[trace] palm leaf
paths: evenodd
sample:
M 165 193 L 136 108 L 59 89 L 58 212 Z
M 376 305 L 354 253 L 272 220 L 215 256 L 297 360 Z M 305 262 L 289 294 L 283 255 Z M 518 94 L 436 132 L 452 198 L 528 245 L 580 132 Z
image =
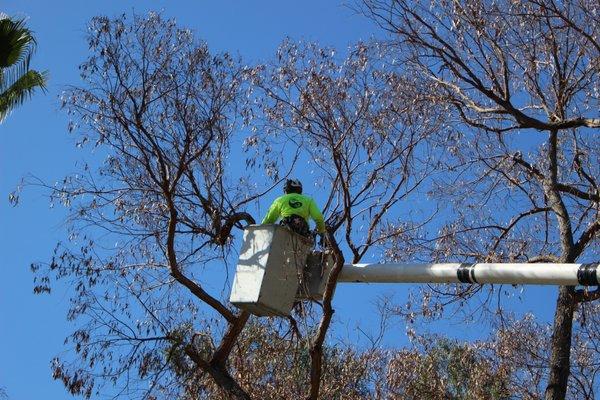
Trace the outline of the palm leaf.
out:
M 35 49 L 36 43 L 35 39 L 32 35 L 31 31 L 24 26 L 24 20 L 13 20 L 6 18 L 0 20 L 0 68 L 4 68 L 24 62 L 29 59 Z
M 6 18 L 0 20 L 0 70 L 2 73 L 0 76 L 0 91 L 4 91 L 29 70 L 29 65 L 31 57 L 35 49 L 35 41 L 32 36 L 30 31 L 24 27 L 24 23 L 22 20 L 14 21 Z
M 0 123 L 4 120 L 11 110 L 22 103 L 31 96 L 36 88 L 44 90 L 47 78 L 47 73 L 34 71 L 29 69 L 31 57 L 35 50 L 36 42 L 30 30 L 25 27 L 24 20 L 12 20 L 4 15 L 0 15 Z
M 2 122 L 6 117 L 16 106 L 20 105 L 33 94 L 34 90 L 39 88 L 45 91 L 45 86 L 47 78 L 47 73 L 42 71 L 42 73 L 32 70 L 30 70 L 10 86 L 7 90 L 0 93 L 0 122 Z

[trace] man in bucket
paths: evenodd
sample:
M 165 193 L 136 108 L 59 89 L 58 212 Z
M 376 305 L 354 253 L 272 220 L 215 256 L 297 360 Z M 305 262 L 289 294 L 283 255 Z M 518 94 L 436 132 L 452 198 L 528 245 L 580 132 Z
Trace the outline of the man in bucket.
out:
M 296 179 L 288 179 L 284 186 L 284 195 L 276 199 L 270 207 L 261 224 L 270 224 L 274 223 L 281 217 L 281 224 L 287 226 L 293 231 L 308 238 L 310 234 L 308 219 L 311 218 L 315 221 L 318 234 L 321 236 L 321 241 L 326 230 L 323 215 L 312 198 L 302 194 L 302 185 L 300 181 Z

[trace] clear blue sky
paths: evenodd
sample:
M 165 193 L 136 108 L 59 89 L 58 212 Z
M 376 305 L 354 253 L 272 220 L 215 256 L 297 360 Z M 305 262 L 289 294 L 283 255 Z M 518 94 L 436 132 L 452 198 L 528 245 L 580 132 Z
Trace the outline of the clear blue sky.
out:
M 32 275 L 28 269 L 31 262 L 48 260 L 56 242 L 64 237 L 63 212 L 60 208 L 50 209 L 42 192 L 29 189 L 22 194 L 20 207 L 9 207 L 7 199 L 22 177 L 32 174 L 50 183 L 77 169 L 75 163 L 85 156 L 74 148 L 74 138 L 66 133 L 67 118 L 59 109 L 58 95 L 67 85 L 80 84 L 77 67 L 87 57 L 87 47 L 84 39 L 87 20 L 94 16 L 157 10 L 177 20 L 179 24 L 190 28 L 214 50 L 225 50 L 240 54 L 248 63 L 268 59 L 284 37 L 313 40 L 341 49 L 356 41 L 380 34 L 377 27 L 336 0 L 274 1 L 197 1 L 76 1 L 8 0 L 0 4 L 0 11 L 11 16 L 28 18 L 27 24 L 38 39 L 38 49 L 31 66 L 39 70 L 47 69 L 51 75 L 47 94 L 38 95 L 14 112 L 0 127 L 0 257 L 2 272 L 0 283 L 0 388 L 5 388 L 10 399 L 24 400 L 44 398 L 57 399 L 70 399 L 60 383 L 51 380 L 49 364 L 51 358 L 63 350 L 62 340 L 74 328 L 64 319 L 68 297 L 64 289 L 53 292 L 51 296 L 33 296 Z M 362 320 L 367 329 L 373 324 L 375 309 L 372 304 L 380 294 L 397 292 L 400 299 L 406 294 L 406 287 L 355 286 L 338 288 L 336 303 L 341 310 L 336 314 L 338 322 L 336 333 L 342 336 L 352 331 L 355 323 Z M 527 290 L 528 304 L 518 309 L 531 309 L 546 320 L 551 316 L 554 306 L 553 288 Z M 403 326 L 390 335 L 388 343 L 404 344 Z M 454 336 L 468 335 L 459 325 L 448 323 L 446 328 Z

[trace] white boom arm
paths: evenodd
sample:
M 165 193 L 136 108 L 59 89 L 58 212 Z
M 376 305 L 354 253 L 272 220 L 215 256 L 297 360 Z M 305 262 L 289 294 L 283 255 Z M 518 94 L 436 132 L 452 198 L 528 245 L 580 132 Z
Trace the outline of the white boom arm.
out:
M 406 264 L 349 264 L 344 266 L 338 278 L 338 282 L 405 283 L 461 283 L 484 284 L 488 283 L 505 284 L 569 285 L 598 286 L 597 264 L 568 264 L 550 263 L 522 264 L 512 263 L 484 263 L 468 264 L 460 263 L 416 264 L 408 263 Z
M 279 225 L 251 225 L 245 229 L 243 242 L 230 297 L 231 303 L 256 315 L 268 316 L 279 315 L 289 315 L 296 300 L 322 300 L 329 274 L 334 265 L 330 253 L 311 253 L 312 242 Z M 554 264 L 478 263 L 472 264 L 450 263 L 428 264 L 374 264 L 344 264 L 337 282 L 396 283 L 534 284 L 541 285 L 571 285 L 598 286 L 598 264 Z

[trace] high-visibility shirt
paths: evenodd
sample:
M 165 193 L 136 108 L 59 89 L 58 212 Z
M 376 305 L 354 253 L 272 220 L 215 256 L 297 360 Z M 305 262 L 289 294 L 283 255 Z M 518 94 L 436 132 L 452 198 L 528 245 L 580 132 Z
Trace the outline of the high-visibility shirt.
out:
M 315 221 L 318 233 L 325 233 L 325 226 L 324 219 L 321 212 L 312 198 L 303 194 L 289 193 L 277 198 L 272 204 L 261 224 L 271 224 L 276 222 L 280 217 L 283 218 L 294 215 L 297 215 L 303 218 L 308 222 L 309 218 L 311 218 Z

